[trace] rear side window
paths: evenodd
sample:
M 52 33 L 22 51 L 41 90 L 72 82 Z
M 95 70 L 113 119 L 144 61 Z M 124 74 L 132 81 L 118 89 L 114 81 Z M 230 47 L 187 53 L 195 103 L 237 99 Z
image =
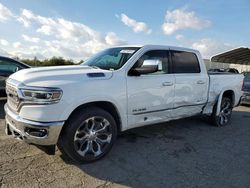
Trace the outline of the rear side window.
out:
M 196 55 L 196 54 L 190 52 L 178 51 L 171 51 L 172 60 L 173 64 L 173 73 L 200 73 L 200 68 L 197 56 Z

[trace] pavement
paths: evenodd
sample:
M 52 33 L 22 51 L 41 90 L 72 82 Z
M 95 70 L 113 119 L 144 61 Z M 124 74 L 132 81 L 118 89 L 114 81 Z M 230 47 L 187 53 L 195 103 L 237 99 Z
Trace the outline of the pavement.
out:
M 4 118 L 3 105 L 6 101 L 0 99 L 0 187 L 66 187 L 96 187 L 100 188 L 105 187 L 169 187 L 180 188 L 194 187 L 243 188 L 250 187 L 250 107 L 244 106 L 235 108 L 232 117 L 232 121 L 228 126 L 219 128 L 211 126 L 205 117 L 195 117 L 156 125 L 152 125 L 131 130 L 124 133 L 120 136 L 110 153 L 103 159 L 94 163 L 82 165 L 75 164 L 58 150 L 55 155 L 48 155 L 42 150 L 33 145 L 29 145 L 24 143 L 4 134 Z

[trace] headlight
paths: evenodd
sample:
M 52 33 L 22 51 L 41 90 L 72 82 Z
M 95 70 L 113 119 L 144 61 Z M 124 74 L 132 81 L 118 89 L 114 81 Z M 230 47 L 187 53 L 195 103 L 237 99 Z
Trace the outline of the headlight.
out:
M 20 89 L 21 93 L 22 96 L 20 97 L 24 102 L 28 102 L 41 104 L 45 104 L 58 103 L 62 96 L 62 90 L 61 90 L 57 88 L 39 88 L 33 87 L 35 88 L 22 88 Z

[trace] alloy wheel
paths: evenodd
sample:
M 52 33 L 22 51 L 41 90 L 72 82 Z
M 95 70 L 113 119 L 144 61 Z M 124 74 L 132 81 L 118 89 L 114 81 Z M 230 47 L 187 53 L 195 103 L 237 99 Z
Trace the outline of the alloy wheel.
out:
M 106 119 L 103 117 L 95 116 L 85 120 L 79 127 L 76 132 L 74 138 L 74 145 L 75 149 L 80 156 L 85 157 L 91 158 L 95 158 L 99 156 L 106 151 L 106 150 L 111 142 L 112 137 L 112 133 L 111 126 L 110 122 Z
M 229 120 L 232 112 L 231 102 L 229 101 L 224 101 L 222 105 L 221 106 L 221 110 L 219 116 L 219 124 L 222 126 L 228 123 Z

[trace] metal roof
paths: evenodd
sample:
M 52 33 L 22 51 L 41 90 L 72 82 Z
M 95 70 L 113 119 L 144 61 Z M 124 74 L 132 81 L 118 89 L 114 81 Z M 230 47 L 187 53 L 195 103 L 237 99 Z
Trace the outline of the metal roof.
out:
M 214 62 L 226 63 L 233 64 L 250 65 L 250 49 L 246 47 L 238 47 L 240 48 L 233 49 L 229 51 L 219 54 L 216 55 L 211 58 L 211 61 Z

